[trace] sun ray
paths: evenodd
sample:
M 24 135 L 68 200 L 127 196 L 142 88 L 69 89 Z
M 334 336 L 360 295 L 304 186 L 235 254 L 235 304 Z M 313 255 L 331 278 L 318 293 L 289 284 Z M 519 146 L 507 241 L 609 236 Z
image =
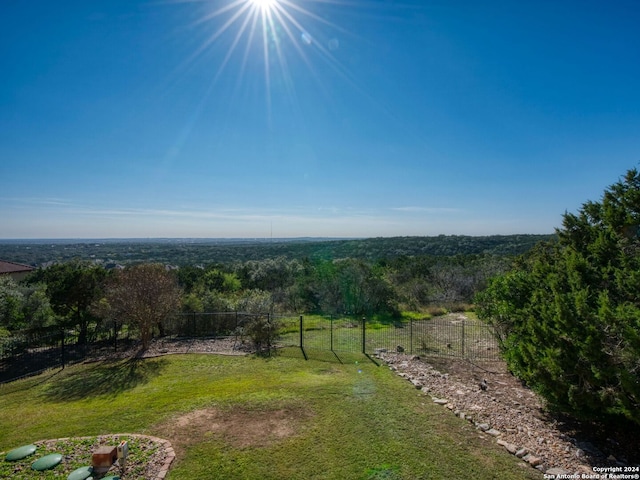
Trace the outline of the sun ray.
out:
M 275 50 L 278 58 L 278 62 L 286 90 L 293 104 L 297 103 L 294 83 L 288 65 L 287 59 L 283 52 L 281 42 L 278 38 L 275 42 Z M 271 30 L 275 32 L 276 28 L 274 17 L 279 20 L 277 13 L 277 8 L 273 7 L 267 14 Z M 285 31 L 288 27 L 280 21 L 279 24 Z M 297 42 L 292 43 L 298 48 Z
M 232 56 L 237 46 L 244 34 L 248 24 L 252 17 L 252 15 L 246 15 L 243 22 L 236 34 L 232 44 L 229 48 L 213 80 L 214 84 L 218 79 L 220 75 L 221 75 Z
M 340 9 L 351 9 L 346 14 L 351 15 L 357 13 L 356 9 L 369 4 L 363 0 L 191 0 L 205 6 L 206 10 L 192 26 L 199 28 L 212 23 L 215 27 L 181 65 L 184 70 L 206 54 L 211 54 L 217 65 L 206 92 L 214 92 L 213 85 L 221 81 L 224 73 L 236 68 L 237 77 L 235 82 L 224 82 L 232 85 L 231 95 L 235 98 L 240 92 L 241 85 L 248 87 L 244 80 L 249 65 L 255 61 L 255 66 L 261 68 L 262 86 L 259 93 L 263 96 L 267 117 L 270 123 L 275 99 L 289 101 L 298 108 L 298 93 L 302 84 L 297 81 L 301 72 L 297 67 L 295 59 L 299 59 L 307 70 L 313 83 L 317 85 L 320 94 L 333 103 L 333 98 L 326 82 L 326 72 L 331 71 L 358 91 L 368 96 L 344 63 L 339 60 L 340 46 L 337 37 L 361 38 L 357 35 L 331 21 Z
M 246 0 L 236 0 L 236 1 L 209 14 L 205 17 L 197 21 L 193 24 L 194 26 L 205 21 L 219 16 L 235 8 L 239 7 L 237 11 L 221 26 L 215 31 L 190 55 L 182 62 L 178 70 L 185 70 L 212 45 L 229 30 L 232 26 L 251 6 Z
M 245 5 L 244 6 L 248 7 L 251 5 L 245 0 L 234 0 L 233 2 L 227 5 L 223 6 L 218 9 L 214 11 L 209 13 L 193 22 L 192 26 L 200 24 L 205 23 L 239 6 Z
M 281 7 L 277 6 L 274 10 L 274 15 L 278 18 L 279 22 L 294 48 L 298 53 L 300 57 L 312 74 L 312 76 L 324 93 L 328 95 L 328 93 L 322 84 L 319 80 L 319 76 L 314 66 L 307 55 L 304 51 L 301 46 L 289 25 L 283 18 L 283 12 Z
M 352 35 L 352 33 L 345 29 L 308 10 L 302 7 L 291 1 L 287 0 L 281 0 L 276 3 L 274 7 L 284 11 L 286 11 L 285 6 L 302 14 L 318 22 L 338 31 Z
M 324 61 L 340 75 L 347 80 L 353 85 L 353 80 L 349 74 L 345 70 L 328 49 L 318 42 L 315 42 L 315 47 L 320 53 Z M 278 9 L 289 21 L 295 27 L 302 32 L 306 31 L 303 25 L 289 12 L 282 8 Z M 301 49 L 298 49 L 303 59 L 306 58 Z M 281 21 L 282 25 L 286 25 L 286 21 Z M 302 9 L 305 13 L 310 14 L 307 10 Z M 285 2 L 288 4 L 291 2 Z
M 252 21 L 252 24 L 249 30 L 249 35 L 246 44 L 240 69 L 240 77 L 241 79 L 245 70 L 249 55 L 250 48 L 253 41 L 255 35 L 256 27 L 258 20 L 258 15 L 253 14 L 251 17 Z
M 266 18 L 263 9 L 261 18 L 262 24 L 263 50 L 264 59 L 265 81 L 265 85 L 266 89 L 265 98 L 267 105 L 267 112 L 268 118 L 271 118 L 271 90 L 269 58 L 268 39 L 268 35 Z

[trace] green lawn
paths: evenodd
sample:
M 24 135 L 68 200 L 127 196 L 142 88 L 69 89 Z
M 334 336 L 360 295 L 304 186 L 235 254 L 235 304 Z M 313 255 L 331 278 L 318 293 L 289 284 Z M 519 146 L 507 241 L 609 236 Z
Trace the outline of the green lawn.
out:
M 229 357 L 210 355 L 173 355 L 153 359 L 81 365 L 0 386 L 0 452 L 41 439 L 119 433 L 139 433 L 157 436 L 171 440 L 178 454 L 168 479 L 333 479 L 337 480 L 495 478 L 507 479 L 540 478 L 536 471 L 518 465 L 519 461 L 489 440 L 481 437 L 470 424 L 455 417 L 384 367 L 378 367 L 364 357 L 340 357 L 343 363 L 300 359 L 295 351 L 273 358 Z

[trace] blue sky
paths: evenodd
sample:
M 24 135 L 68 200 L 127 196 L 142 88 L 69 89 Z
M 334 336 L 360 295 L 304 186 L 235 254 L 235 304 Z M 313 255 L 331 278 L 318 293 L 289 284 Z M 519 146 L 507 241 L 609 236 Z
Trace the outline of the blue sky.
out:
M 458 234 L 552 233 L 565 211 L 576 211 L 585 201 L 599 199 L 604 189 L 640 161 L 640 4 L 636 1 L 446 1 L 276 0 L 154 1 L 94 0 L 90 1 L 2 0 L 0 12 L 0 238 L 219 237 L 357 237 Z

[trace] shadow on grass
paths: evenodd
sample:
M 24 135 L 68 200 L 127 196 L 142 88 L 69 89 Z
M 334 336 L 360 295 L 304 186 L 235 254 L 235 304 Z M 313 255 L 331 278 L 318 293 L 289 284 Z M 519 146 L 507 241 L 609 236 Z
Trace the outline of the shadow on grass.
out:
M 166 360 L 162 359 L 147 360 L 138 358 L 132 358 L 124 361 L 104 362 L 96 365 L 70 374 L 52 383 L 43 395 L 47 400 L 56 401 L 71 401 L 104 395 L 114 396 L 148 382 L 151 379 L 159 375 L 166 365 Z
M 15 381 L 4 383 L 0 383 L 0 393 L 5 394 L 19 392 L 35 388 L 42 384 L 52 381 L 53 378 L 59 376 L 63 369 L 52 370 L 46 371 L 35 378 L 29 378 L 25 377 L 20 383 Z
M 323 349 L 309 348 L 305 347 L 306 358 L 299 347 L 286 347 L 278 350 L 277 354 L 284 357 L 322 361 L 333 363 L 347 364 L 351 364 L 364 361 L 369 361 L 377 366 L 381 366 L 379 362 L 374 359 L 371 355 L 367 354 L 348 352 L 334 351 Z

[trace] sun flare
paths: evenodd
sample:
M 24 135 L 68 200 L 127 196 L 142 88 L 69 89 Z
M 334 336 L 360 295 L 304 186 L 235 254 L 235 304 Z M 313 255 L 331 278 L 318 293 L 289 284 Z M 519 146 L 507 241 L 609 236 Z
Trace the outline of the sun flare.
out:
M 237 74 L 236 87 L 242 84 L 243 78 L 253 78 L 262 77 L 264 97 L 269 118 L 271 114 L 272 96 L 296 98 L 296 80 L 300 75 L 294 72 L 298 64 L 303 64 L 322 93 L 330 98 L 329 90 L 321 82 L 327 67 L 335 73 L 352 84 L 350 75 L 338 59 L 341 39 L 349 37 L 353 34 L 329 20 L 342 8 L 339 3 L 331 0 L 175 0 L 173 1 L 200 1 L 209 7 L 193 25 L 211 28 L 198 48 L 184 62 L 185 67 L 197 58 L 211 55 L 217 58 L 217 67 L 213 72 L 209 91 L 213 91 L 213 86 L 232 69 Z M 263 71 L 258 73 L 256 66 Z
M 250 0 L 250 3 L 254 6 L 261 10 L 270 10 L 276 7 L 277 5 L 278 0 Z

